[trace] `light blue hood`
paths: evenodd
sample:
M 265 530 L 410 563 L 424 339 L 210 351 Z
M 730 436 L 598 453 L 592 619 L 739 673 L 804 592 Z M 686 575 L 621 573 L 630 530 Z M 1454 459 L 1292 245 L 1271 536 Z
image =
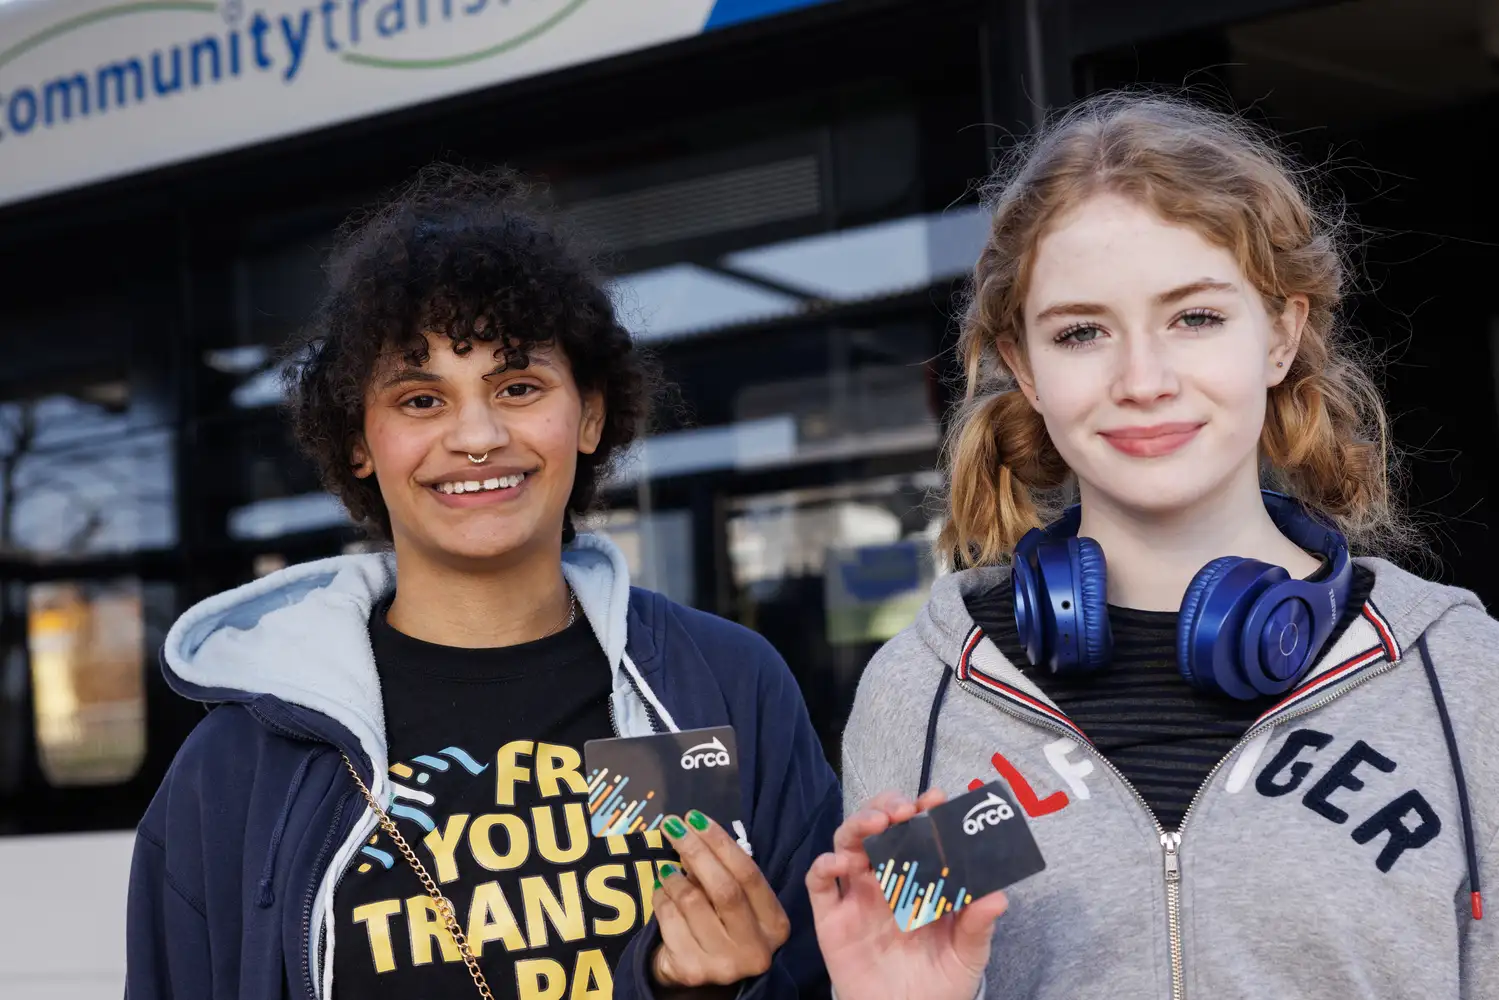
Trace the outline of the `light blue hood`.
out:
M 267 694 L 328 716 L 355 735 L 379 775 L 388 767 L 383 706 L 367 626 L 372 607 L 395 589 L 395 559 L 390 552 L 333 557 L 292 566 L 204 600 L 184 613 L 169 631 L 163 652 L 168 669 L 180 680 L 207 693 Z M 620 550 L 603 535 L 580 534 L 563 554 L 563 571 L 609 662 L 614 679 L 615 716 L 622 735 L 639 735 L 653 731 L 644 702 L 648 702 L 669 729 L 677 727 L 626 656 L 630 586 L 628 567 Z

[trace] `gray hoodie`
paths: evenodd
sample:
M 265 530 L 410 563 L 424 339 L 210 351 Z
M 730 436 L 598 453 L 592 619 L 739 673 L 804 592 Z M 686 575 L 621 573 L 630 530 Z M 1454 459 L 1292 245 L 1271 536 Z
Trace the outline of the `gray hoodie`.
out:
M 967 612 L 963 596 L 1006 582 L 1007 568 L 974 569 L 941 578 L 916 622 L 879 651 L 862 678 L 844 741 L 843 776 L 849 812 L 886 788 L 917 794 L 927 747 L 931 786 L 954 796 L 1000 777 L 1023 806 L 1048 868 L 1009 889 L 1010 909 L 998 922 L 984 990 L 987 999 L 1234 1000 L 1241 998 L 1437 998 L 1499 1000 L 1499 912 L 1474 920 L 1470 868 L 1481 886 L 1499 879 L 1499 765 L 1485 749 L 1499 728 L 1499 629 L 1472 593 L 1424 581 L 1383 560 L 1359 559 L 1377 578 L 1364 611 L 1295 691 L 1261 717 L 1204 782 L 1177 833 L 1165 833 L 1135 791 L 1068 718 L 986 638 Z M 1424 634 L 1455 740 L 1450 747 L 1435 692 L 1416 640 Z M 1465 818 L 1460 785 L 1472 807 Z

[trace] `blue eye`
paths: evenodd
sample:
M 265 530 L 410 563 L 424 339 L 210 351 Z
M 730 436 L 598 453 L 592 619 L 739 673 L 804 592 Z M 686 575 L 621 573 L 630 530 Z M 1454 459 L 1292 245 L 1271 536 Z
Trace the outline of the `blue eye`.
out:
M 1179 322 L 1189 329 L 1203 329 L 1220 325 L 1224 322 L 1224 318 L 1219 314 L 1211 310 L 1197 309 L 1185 313 L 1179 318 Z
M 1089 324 L 1078 324 L 1062 331 L 1054 338 L 1055 342 L 1066 347 L 1073 347 L 1092 342 L 1102 335 L 1103 331 L 1096 326 Z

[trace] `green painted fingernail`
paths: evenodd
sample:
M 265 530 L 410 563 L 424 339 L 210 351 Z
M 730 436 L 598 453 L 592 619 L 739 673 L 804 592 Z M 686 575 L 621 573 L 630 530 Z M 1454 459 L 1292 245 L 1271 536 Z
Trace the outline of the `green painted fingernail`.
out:
M 668 835 L 674 838 L 680 838 L 685 836 L 687 831 L 681 820 L 675 816 L 671 816 L 666 819 L 663 825 Z
M 668 878 L 679 870 L 675 864 L 668 862 L 660 864 L 660 878 Z M 660 883 L 658 879 L 657 886 L 659 887 Z
M 655 877 L 653 888 L 656 889 L 660 889 L 662 885 L 659 877 Z
M 688 823 L 694 828 L 699 831 L 704 831 L 708 828 L 709 822 L 707 817 L 699 811 L 694 809 L 689 812 L 686 817 Z

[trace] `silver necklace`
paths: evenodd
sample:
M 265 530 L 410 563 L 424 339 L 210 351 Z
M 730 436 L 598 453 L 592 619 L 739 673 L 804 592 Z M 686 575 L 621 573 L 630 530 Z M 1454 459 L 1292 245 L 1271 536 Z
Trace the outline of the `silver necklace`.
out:
M 568 586 L 568 611 L 562 620 L 542 637 L 548 637 L 571 627 L 576 622 L 577 606 L 576 597 Z

